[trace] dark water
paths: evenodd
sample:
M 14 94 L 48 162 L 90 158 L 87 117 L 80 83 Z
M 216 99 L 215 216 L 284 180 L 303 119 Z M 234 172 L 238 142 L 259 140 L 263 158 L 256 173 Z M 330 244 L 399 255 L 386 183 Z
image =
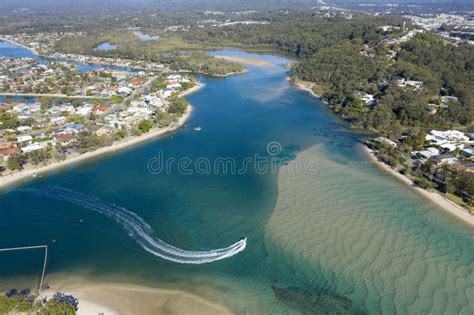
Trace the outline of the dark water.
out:
M 249 67 L 249 73 L 224 79 L 200 78 L 206 87 L 189 97 L 195 111 L 184 128 L 148 143 L 61 170 L 4 192 L 0 199 L 0 247 L 48 244 L 50 251 L 47 279 L 80 276 L 101 280 L 121 281 L 187 290 L 228 305 L 234 310 L 249 313 L 362 313 L 392 312 L 395 308 L 382 302 L 396 294 L 378 281 L 395 281 L 391 270 L 385 270 L 387 277 L 382 280 L 372 275 L 376 271 L 342 254 L 332 264 L 322 265 L 330 253 L 319 252 L 321 263 L 315 263 L 304 254 L 316 251 L 317 246 L 304 240 L 331 241 L 336 248 L 341 241 L 359 239 L 362 245 L 368 241 L 353 234 L 321 233 L 317 228 L 288 224 L 294 217 L 285 218 L 280 224 L 286 228 L 280 232 L 275 220 L 269 223 L 278 196 L 277 175 L 270 170 L 262 171 L 253 166 L 256 158 L 269 158 L 267 144 L 277 145 L 278 156 L 288 160 L 314 145 L 320 145 L 321 156 L 335 164 L 324 175 L 327 180 L 337 177 L 348 183 L 365 176 L 378 183 L 371 188 L 377 193 L 381 187 L 392 192 L 393 199 L 374 198 L 373 204 L 359 204 L 350 211 L 365 218 L 374 208 L 383 209 L 395 203 L 399 213 L 392 209 L 377 231 L 383 235 L 412 235 L 411 242 L 395 245 L 387 236 L 385 244 L 407 248 L 401 257 L 420 257 L 435 244 L 431 256 L 438 260 L 444 272 L 423 272 L 425 281 L 406 279 L 403 288 L 409 290 L 427 285 L 443 289 L 456 287 L 453 294 L 442 294 L 419 302 L 428 306 L 434 299 L 453 306 L 449 310 L 467 314 L 473 311 L 473 304 L 465 297 L 474 294 L 472 234 L 470 230 L 436 210 L 409 190 L 382 174 L 368 163 L 359 150 L 360 139 L 314 98 L 291 87 L 287 80 L 286 60 L 278 57 L 252 55 L 273 63 L 274 67 Z M 194 265 L 182 264 L 162 259 L 145 250 L 136 231 L 110 211 L 131 211 L 153 229 L 155 237 L 181 249 L 206 251 L 229 246 L 243 236 L 248 237 L 246 250 L 229 258 L 207 264 Z M 33 252 L 19 255 L 0 254 L 0 287 L 33 282 L 38 280 L 41 254 Z M 210 174 L 196 173 L 196 161 L 205 159 L 211 164 L 222 158 L 233 161 L 238 170 L 249 157 L 253 161 L 245 172 L 219 170 Z M 301 244 L 308 244 L 297 253 L 288 247 L 292 231 L 304 232 Z M 363 227 L 365 222 L 354 218 L 338 223 L 341 228 L 349 224 Z M 157 160 L 169 161 L 169 171 L 156 172 Z M 336 186 L 325 193 L 324 199 L 342 195 Z M 188 158 L 192 166 L 179 168 L 173 160 Z M 403 313 L 413 301 L 407 298 L 397 300 Z M 377 247 L 384 254 L 384 239 Z M 332 212 L 332 208 L 321 206 L 322 211 Z M 349 289 L 339 284 L 352 282 Z M 239 52 L 218 52 L 240 55 L 247 55 Z M 342 177 L 339 168 L 349 170 Z M 395 259 L 387 250 L 386 259 Z M 421 211 L 403 212 L 407 208 Z M 323 226 L 330 227 L 332 222 L 325 222 Z M 201 132 L 193 129 L 201 125 Z M 310 184 L 306 189 L 312 195 Z

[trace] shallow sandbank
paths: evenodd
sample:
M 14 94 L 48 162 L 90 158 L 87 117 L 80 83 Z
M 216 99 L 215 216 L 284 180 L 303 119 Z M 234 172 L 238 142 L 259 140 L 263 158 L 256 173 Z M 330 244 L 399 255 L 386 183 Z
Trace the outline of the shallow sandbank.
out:
M 247 57 L 230 56 L 218 55 L 213 56 L 216 58 L 223 59 L 229 61 L 235 62 L 252 65 L 262 67 L 275 67 L 272 63 L 265 61 Z
M 408 185 L 415 191 L 435 204 L 452 215 L 453 215 L 464 222 L 474 227 L 474 216 L 472 215 L 465 209 L 438 193 L 439 192 L 429 191 L 424 189 L 415 184 L 412 180 L 396 171 L 386 164 L 378 160 L 370 149 L 364 146 L 364 150 L 370 158 L 373 163 L 378 167 L 384 171 L 395 177 L 404 183 Z

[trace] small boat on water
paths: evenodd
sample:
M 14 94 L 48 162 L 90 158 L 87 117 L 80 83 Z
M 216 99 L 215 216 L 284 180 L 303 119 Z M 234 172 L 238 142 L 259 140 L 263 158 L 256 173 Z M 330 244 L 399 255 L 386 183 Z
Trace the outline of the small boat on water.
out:
M 201 126 L 198 126 L 194 127 L 194 130 L 197 131 L 201 131 L 202 129 L 202 127 Z

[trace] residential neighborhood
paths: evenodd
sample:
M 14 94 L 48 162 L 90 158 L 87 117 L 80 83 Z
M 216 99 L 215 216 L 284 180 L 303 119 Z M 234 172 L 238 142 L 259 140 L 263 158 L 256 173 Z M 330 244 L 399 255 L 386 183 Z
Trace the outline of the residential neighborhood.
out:
M 2 99 L 0 103 L 0 172 L 7 173 L 20 170 L 27 164 L 37 165 L 63 160 L 68 157 L 103 147 L 130 136 L 139 136 L 153 128 L 167 127 L 187 110 L 187 101 L 178 98 L 179 93 L 192 87 L 197 83 L 189 75 L 148 72 L 141 71 L 129 72 L 110 70 L 100 68 L 78 74 L 75 66 L 59 64 L 44 65 L 25 60 L 27 64 L 24 71 L 31 74 L 22 73 L 13 81 L 10 76 L 5 82 L 18 83 L 9 86 Z M 44 83 L 50 75 L 51 83 L 45 84 L 46 88 L 53 86 L 74 87 L 67 96 L 59 97 L 40 93 L 51 93 L 48 89 L 35 89 L 31 90 L 39 95 L 35 97 L 27 96 L 30 91 L 20 87 L 32 86 L 36 87 Z M 23 97 L 11 96 L 12 91 L 24 93 Z M 48 70 L 49 76 L 41 75 Z

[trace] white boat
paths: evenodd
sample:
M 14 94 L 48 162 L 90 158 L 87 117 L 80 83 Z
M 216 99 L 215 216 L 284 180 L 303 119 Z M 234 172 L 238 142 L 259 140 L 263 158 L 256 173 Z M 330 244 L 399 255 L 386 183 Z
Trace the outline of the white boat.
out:
M 202 127 L 200 126 L 194 127 L 194 130 L 197 131 L 201 131 L 202 129 Z

